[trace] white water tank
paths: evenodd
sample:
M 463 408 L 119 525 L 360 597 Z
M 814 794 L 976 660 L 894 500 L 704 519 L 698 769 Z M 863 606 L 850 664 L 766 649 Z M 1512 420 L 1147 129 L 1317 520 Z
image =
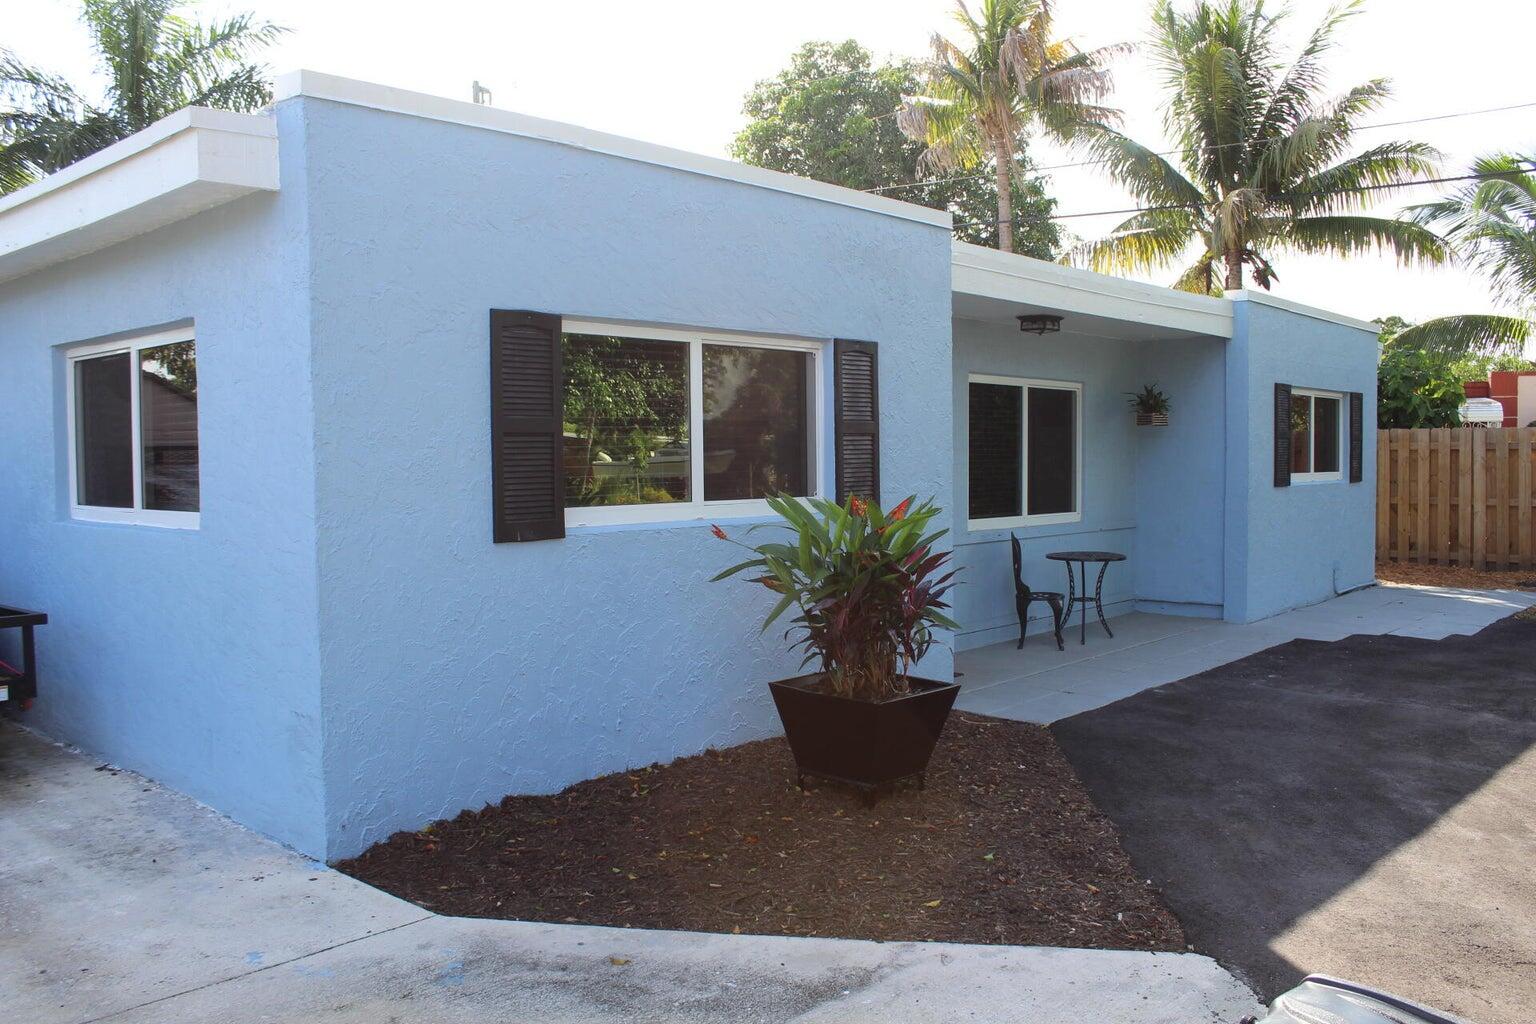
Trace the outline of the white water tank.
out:
M 1502 426 L 1505 414 L 1501 403 L 1491 398 L 1470 398 L 1459 408 L 1462 425 L 1498 427 Z

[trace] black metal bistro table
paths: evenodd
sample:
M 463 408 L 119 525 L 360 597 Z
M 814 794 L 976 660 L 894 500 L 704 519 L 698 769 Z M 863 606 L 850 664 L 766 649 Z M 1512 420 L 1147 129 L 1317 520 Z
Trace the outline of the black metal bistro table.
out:
M 1067 563 L 1069 589 L 1065 612 L 1068 620 L 1075 604 L 1081 606 L 1080 625 L 1080 645 L 1086 643 L 1086 612 L 1089 601 L 1086 585 L 1086 567 L 1089 562 L 1101 563 L 1092 600 L 1100 623 L 1111 638 L 1113 634 L 1108 625 L 1102 609 L 1102 583 L 1109 564 L 1127 559 L 1123 553 L 1104 551 L 1061 551 L 1048 553 L 1046 558 Z M 1078 563 L 1080 567 L 1081 587 L 1072 572 L 1072 563 Z

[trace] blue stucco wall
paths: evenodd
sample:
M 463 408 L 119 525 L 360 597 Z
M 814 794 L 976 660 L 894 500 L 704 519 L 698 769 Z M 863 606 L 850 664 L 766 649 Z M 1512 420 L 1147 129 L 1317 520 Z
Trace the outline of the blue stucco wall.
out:
M 774 733 L 778 727 L 764 683 L 796 669 L 776 634 L 758 635 L 767 595 L 759 587 L 706 582 L 735 553 L 700 525 L 575 531 L 559 542 L 491 544 L 486 311 L 494 307 L 813 337 L 867 338 L 879 342 L 884 496 L 951 494 L 949 235 L 940 228 L 535 140 L 311 99 L 299 99 L 310 125 L 321 634 L 329 856 L 344 857 L 391 833 L 513 793 L 550 792 L 584 777 Z M 944 647 L 921 666 L 927 676 L 950 678 L 952 654 Z
M 0 601 L 48 611 L 50 623 L 39 629 L 40 695 L 21 721 L 112 762 L 143 772 L 304 851 L 324 850 L 310 393 L 305 202 L 301 124 L 292 115 L 281 119 L 282 191 L 248 197 L 122 244 L 0 285 L 0 451 Z M 201 529 L 186 531 L 70 520 L 61 345 L 189 320 L 196 328 L 200 400 Z
M 1234 334 L 1227 361 L 1227 401 L 1225 573 L 1226 617 L 1234 621 L 1252 621 L 1292 608 L 1319 602 L 1374 579 L 1374 544 L 1377 335 L 1373 332 L 1267 304 L 1258 298 L 1234 301 Z M 1276 382 L 1341 392 L 1360 391 L 1364 397 L 1364 480 L 1292 484 L 1289 488 L 1273 486 L 1273 387 Z
M 963 628 L 957 644 L 963 650 L 1018 637 L 1008 529 L 968 530 L 965 513 L 969 483 L 967 415 L 969 374 L 983 374 L 1082 383 L 1083 518 L 1080 522 L 1014 528 L 1022 544 L 1024 578 L 1034 589 L 1067 591 L 1064 565 L 1045 559 L 1046 552 L 1068 549 L 1109 549 L 1127 554 L 1128 563 L 1111 566 L 1103 587 L 1107 614 L 1129 612 L 1136 594 L 1135 566 L 1140 543 L 1136 505 L 1138 439 L 1123 394 L 1141 386 L 1141 346 L 1136 343 L 1063 333 L 1043 338 L 1024 336 L 1017 328 L 957 318 L 954 322 L 953 407 L 956 427 L 953 443 L 956 560 L 961 572 L 954 605 Z M 1037 604 L 1031 631 L 1049 630 L 1049 610 Z
M 1140 346 L 1140 377 L 1132 391 L 1152 382 L 1170 396 L 1170 423 L 1166 426 L 1135 429 L 1137 557 L 1132 565 L 1139 610 L 1220 618 L 1224 603 L 1225 369 L 1226 339 L 1157 340 Z

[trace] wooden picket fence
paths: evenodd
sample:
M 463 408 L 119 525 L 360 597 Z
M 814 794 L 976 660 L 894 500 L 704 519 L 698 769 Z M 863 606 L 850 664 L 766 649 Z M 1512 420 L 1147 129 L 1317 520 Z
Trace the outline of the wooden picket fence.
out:
M 1487 568 L 1536 568 L 1536 428 L 1492 429 L 1462 428 L 1378 430 L 1376 553 L 1378 559 Z

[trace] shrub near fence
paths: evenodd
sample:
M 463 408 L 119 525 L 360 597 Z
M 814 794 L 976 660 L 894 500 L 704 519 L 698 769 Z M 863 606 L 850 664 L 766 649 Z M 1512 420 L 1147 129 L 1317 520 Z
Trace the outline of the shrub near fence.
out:
M 1536 567 L 1536 428 L 1492 429 L 1464 428 L 1378 430 L 1376 555 L 1378 559 L 1495 569 Z

